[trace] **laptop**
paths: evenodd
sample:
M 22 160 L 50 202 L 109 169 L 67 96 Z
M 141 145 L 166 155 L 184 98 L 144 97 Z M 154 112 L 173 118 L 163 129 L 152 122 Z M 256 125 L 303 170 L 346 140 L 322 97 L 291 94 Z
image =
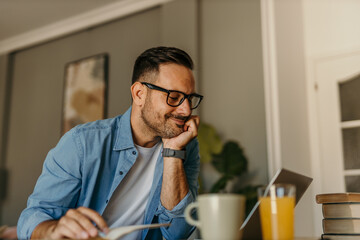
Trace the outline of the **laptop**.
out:
M 270 182 L 267 187 L 268 189 L 273 184 L 279 183 L 283 183 L 292 184 L 296 186 L 296 204 L 297 204 L 311 183 L 313 179 L 309 177 L 293 172 L 283 168 L 277 171 L 277 172 Z M 260 202 L 258 201 L 249 214 L 242 225 L 240 229 L 243 230 L 243 240 L 258 240 L 262 239 L 262 235 L 260 221 L 259 210 L 258 205 L 259 207 Z

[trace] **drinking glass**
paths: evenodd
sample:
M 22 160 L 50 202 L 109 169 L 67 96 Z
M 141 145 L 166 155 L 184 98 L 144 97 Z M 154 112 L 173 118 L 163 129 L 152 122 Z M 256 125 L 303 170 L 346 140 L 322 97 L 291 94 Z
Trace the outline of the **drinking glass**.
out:
M 290 240 L 294 238 L 294 213 L 295 201 L 296 189 L 294 185 L 290 184 L 274 184 L 269 187 L 262 187 L 258 189 L 258 196 L 260 203 L 260 215 L 262 231 L 263 240 Z

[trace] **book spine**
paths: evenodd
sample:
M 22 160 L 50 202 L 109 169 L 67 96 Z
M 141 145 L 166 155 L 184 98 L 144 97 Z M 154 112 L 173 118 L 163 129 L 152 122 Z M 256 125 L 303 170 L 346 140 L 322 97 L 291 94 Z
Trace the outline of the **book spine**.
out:
M 325 234 L 360 234 L 360 219 L 323 219 L 323 230 Z

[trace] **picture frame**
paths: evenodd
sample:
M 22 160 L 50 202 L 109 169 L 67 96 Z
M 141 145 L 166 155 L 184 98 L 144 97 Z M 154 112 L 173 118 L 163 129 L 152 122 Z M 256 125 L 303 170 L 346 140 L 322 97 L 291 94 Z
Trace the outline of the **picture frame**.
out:
M 107 114 L 107 103 L 108 81 L 108 65 L 109 57 L 107 53 L 103 53 L 84 58 L 65 64 L 62 113 L 61 130 L 61 135 L 65 134 L 69 130 L 77 125 L 106 118 Z

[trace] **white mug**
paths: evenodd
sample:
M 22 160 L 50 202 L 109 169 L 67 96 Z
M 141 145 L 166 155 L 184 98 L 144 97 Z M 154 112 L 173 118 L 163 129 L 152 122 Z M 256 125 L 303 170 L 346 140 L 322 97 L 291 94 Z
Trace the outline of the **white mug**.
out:
M 243 195 L 235 194 L 206 194 L 202 195 L 199 195 L 197 202 L 192 203 L 188 205 L 184 212 L 186 221 L 190 224 L 199 228 L 203 240 L 220 240 L 218 239 L 227 240 L 238 240 L 242 238 L 242 232 L 240 228 L 244 220 L 246 199 Z M 195 208 L 198 209 L 197 213 L 199 220 L 192 219 L 191 210 Z

